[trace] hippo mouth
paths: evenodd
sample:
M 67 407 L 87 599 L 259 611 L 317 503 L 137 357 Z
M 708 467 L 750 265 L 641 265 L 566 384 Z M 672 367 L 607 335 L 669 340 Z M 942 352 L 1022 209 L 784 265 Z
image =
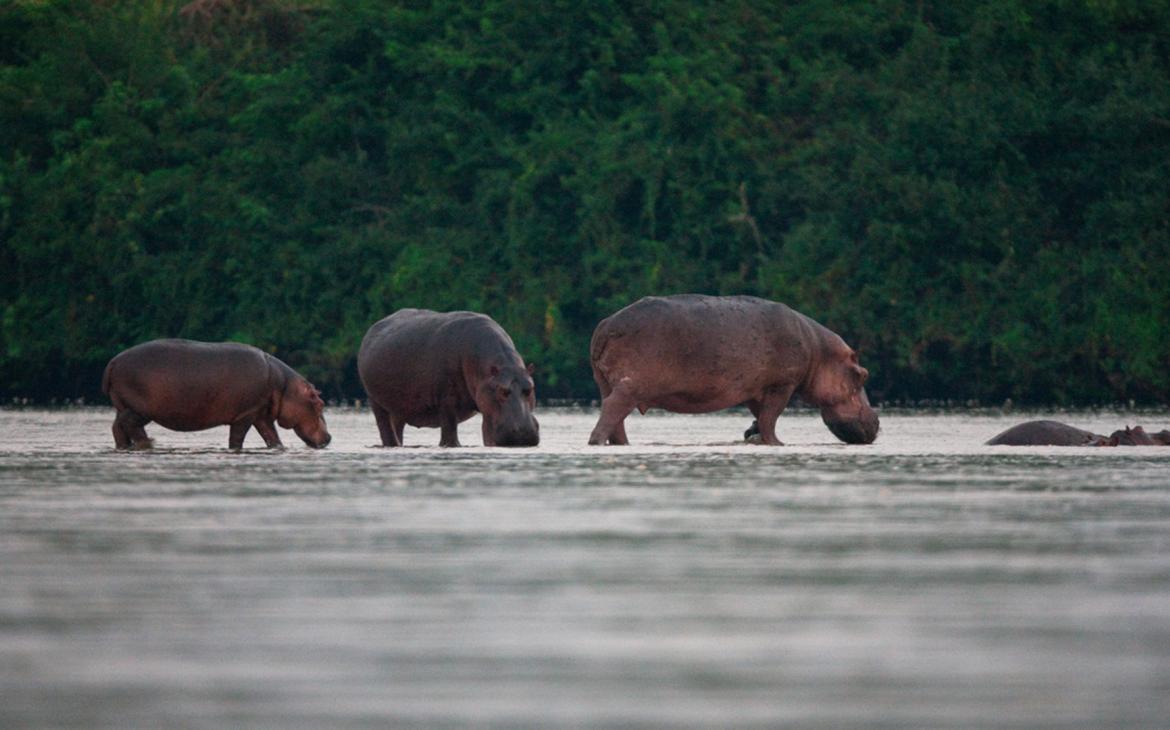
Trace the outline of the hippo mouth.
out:
M 327 432 L 322 436 L 315 438 L 297 431 L 297 434 L 306 445 L 315 449 L 322 449 L 329 445 L 331 441 L 331 435 Z
M 495 442 L 495 446 L 506 447 L 533 447 L 539 445 L 539 432 L 536 430 L 524 430 L 520 431 L 512 431 L 497 435 Z
M 835 436 L 842 441 L 849 444 L 872 444 L 876 439 L 880 426 L 879 420 L 876 414 L 871 411 L 867 416 L 860 419 L 846 420 L 837 420 L 823 419 L 826 425 Z

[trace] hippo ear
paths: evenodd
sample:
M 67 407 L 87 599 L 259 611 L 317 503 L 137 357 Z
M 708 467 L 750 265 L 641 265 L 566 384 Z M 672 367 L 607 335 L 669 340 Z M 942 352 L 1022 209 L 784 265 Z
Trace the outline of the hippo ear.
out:
M 527 372 L 531 376 L 535 374 L 536 370 L 536 366 L 534 362 L 529 362 L 526 367 Z
M 298 384 L 298 388 L 305 399 L 315 407 L 323 407 L 324 403 L 320 395 L 320 391 L 314 386 L 306 380 L 303 380 Z
M 867 369 L 855 363 L 851 364 L 851 368 L 860 385 L 863 385 L 868 381 L 869 373 Z

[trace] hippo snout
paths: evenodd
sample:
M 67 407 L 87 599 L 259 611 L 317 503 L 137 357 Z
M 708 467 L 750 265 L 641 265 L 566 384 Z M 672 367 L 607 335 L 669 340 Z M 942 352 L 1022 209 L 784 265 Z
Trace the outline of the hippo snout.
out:
M 530 447 L 539 445 L 539 426 L 534 418 L 529 424 L 502 429 L 497 435 L 496 445 L 503 447 Z
M 860 418 L 846 420 L 824 419 L 826 425 L 835 436 L 842 441 L 849 444 L 869 444 L 875 442 L 880 426 L 879 418 L 875 412 L 870 410 Z
M 297 429 L 293 429 L 306 445 L 315 449 L 320 449 L 329 445 L 332 439 L 331 434 L 327 431 L 323 431 L 316 433 L 307 433 Z

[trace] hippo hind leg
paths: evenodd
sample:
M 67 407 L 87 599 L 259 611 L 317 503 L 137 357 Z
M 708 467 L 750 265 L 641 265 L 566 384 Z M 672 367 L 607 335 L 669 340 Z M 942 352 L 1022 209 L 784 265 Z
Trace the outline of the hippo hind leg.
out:
M 380 436 L 383 447 L 389 447 L 402 446 L 402 425 L 396 422 L 396 419 L 392 419 L 388 410 L 371 401 L 371 407 Z
M 450 407 L 442 407 L 439 415 L 441 436 L 439 445 L 443 447 L 460 447 L 457 430 L 458 424 L 458 419 L 455 410 Z
M 760 443 L 761 441 L 760 431 L 758 421 L 754 419 L 744 433 L 744 440 L 749 443 Z
M 229 440 L 229 448 L 233 450 L 238 450 L 242 449 L 246 434 L 253 425 L 253 421 L 249 418 L 244 420 L 236 421 L 230 425 Z
M 118 411 L 112 429 L 117 449 L 127 449 L 131 448 L 140 449 L 152 448 L 153 443 L 146 433 L 144 428 L 151 420 L 129 409 Z
M 753 421 L 744 432 L 744 440 L 748 443 L 758 444 L 762 442 L 758 420 L 759 416 L 760 405 L 759 401 L 752 400 L 745 403 L 753 417 Z
M 598 421 L 590 436 L 588 444 L 593 445 L 609 444 L 616 445 L 628 445 L 628 438 L 625 431 L 624 424 L 625 419 L 637 404 L 635 400 L 620 384 L 603 398 L 600 416 Z

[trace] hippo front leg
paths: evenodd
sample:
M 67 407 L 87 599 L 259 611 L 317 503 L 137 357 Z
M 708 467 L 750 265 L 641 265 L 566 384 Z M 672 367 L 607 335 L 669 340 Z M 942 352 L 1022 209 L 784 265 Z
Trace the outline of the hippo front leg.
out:
M 269 448 L 283 448 L 283 444 L 275 427 L 275 423 L 270 420 L 258 420 L 253 425 L 263 439 Z
M 757 418 L 757 425 L 761 443 L 768 445 L 783 445 L 776 435 L 775 426 L 778 419 L 786 407 L 795 389 L 793 386 L 769 392 L 759 401 L 758 409 L 752 409 Z

